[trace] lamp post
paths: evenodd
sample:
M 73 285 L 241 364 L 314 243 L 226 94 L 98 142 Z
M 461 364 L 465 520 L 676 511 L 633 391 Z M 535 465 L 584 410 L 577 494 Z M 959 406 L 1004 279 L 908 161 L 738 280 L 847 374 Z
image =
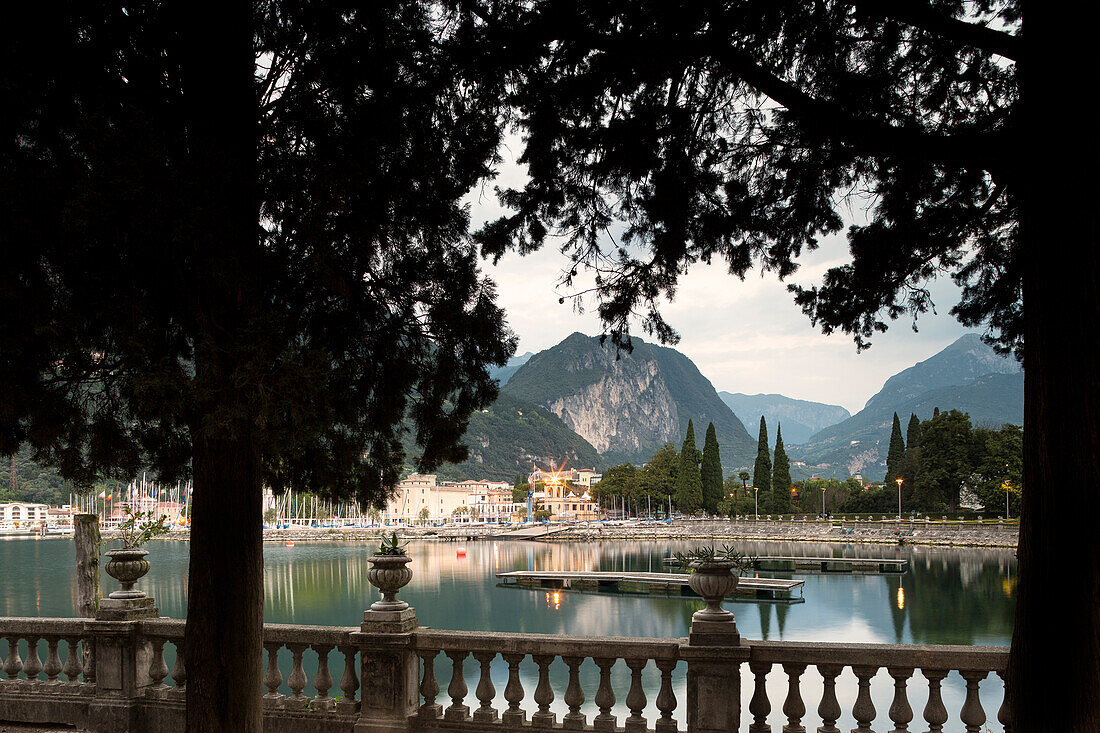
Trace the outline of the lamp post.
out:
M 901 521 L 901 491 L 903 480 L 904 479 L 899 477 L 895 480 L 898 486 L 898 520 Z
M 1008 465 L 1006 462 L 1005 466 L 1006 478 L 1004 482 L 1004 485 L 1006 493 L 1006 513 L 1005 517 L 1006 521 L 1010 518 L 1009 501 L 1009 481 L 1007 477 L 1008 469 Z
M 758 495 L 759 488 L 754 486 L 754 497 L 755 515 L 755 519 L 757 522 L 759 518 Z
M 823 518 L 827 515 L 826 504 L 826 500 L 825 487 L 823 484 L 822 489 L 822 510 L 821 508 Z

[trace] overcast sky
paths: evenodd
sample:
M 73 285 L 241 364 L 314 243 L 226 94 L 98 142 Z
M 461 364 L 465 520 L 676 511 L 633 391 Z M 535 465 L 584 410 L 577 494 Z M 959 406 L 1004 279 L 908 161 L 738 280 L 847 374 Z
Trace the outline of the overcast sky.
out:
M 959 291 L 947 277 L 929 285 L 939 314 L 926 314 L 919 319 L 916 334 L 908 317 L 892 323 L 889 331 L 874 338 L 870 349 L 858 354 L 851 338 L 841 333 L 826 337 L 813 328 L 774 274 L 750 273 L 744 282 L 728 274 L 723 262 L 697 265 L 680 280 L 676 300 L 663 308 L 664 316 L 682 337 L 676 348 L 690 358 L 719 391 L 783 394 L 790 397 L 840 405 L 855 414 L 891 375 L 938 352 L 968 331 L 948 315 Z M 549 348 L 577 330 L 590 336 L 602 333 L 592 300 L 583 314 L 576 313 L 569 299 L 559 305 L 558 298 L 569 293 L 557 285 L 567 258 L 550 245 L 526 258 L 509 252 L 496 267 L 486 261 L 484 270 L 498 283 L 498 302 L 506 309 L 509 324 L 521 340 L 516 354 Z M 847 246 L 843 234 L 828 238 L 817 251 L 803 255 L 801 268 L 788 282 L 817 284 L 827 268 L 845 261 Z M 501 213 L 490 186 L 470 197 L 472 218 L 476 224 Z M 518 185 L 524 175 L 513 165 L 506 163 L 497 182 L 503 185 Z M 632 332 L 651 341 L 636 324 Z

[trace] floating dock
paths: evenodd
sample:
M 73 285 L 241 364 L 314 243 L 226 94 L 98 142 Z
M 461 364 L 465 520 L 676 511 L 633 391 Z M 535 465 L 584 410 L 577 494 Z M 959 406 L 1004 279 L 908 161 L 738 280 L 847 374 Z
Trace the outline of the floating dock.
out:
M 615 587 L 632 586 L 644 588 L 646 592 L 661 591 L 669 594 L 697 596 L 688 585 L 690 575 L 683 573 L 573 571 L 512 571 L 495 574 L 504 583 L 512 583 L 545 587 L 570 589 L 575 586 Z M 798 602 L 803 600 L 801 596 L 804 584 L 803 580 L 741 577 L 734 594 L 740 596 L 748 596 L 760 599 L 783 600 Z M 799 596 L 793 596 L 796 590 Z
M 788 572 L 832 574 L 874 574 L 897 575 L 906 573 L 908 569 L 908 559 L 869 558 L 807 557 L 765 556 L 753 559 L 752 566 L 754 570 L 765 572 Z M 675 557 L 667 557 L 662 560 L 665 565 L 679 565 Z

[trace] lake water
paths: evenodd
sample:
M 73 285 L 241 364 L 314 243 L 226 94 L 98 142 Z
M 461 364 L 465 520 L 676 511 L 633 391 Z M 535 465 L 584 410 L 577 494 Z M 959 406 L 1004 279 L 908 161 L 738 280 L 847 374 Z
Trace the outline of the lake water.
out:
M 845 556 L 907 558 L 911 570 L 902 576 L 854 575 L 792 575 L 805 581 L 804 603 L 793 604 L 736 600 L 727 602 L 744 637 L 777 640 L 932 644 L 1008 645 L 1011 636 L 1017 568 L 1012 550 L 871 546 L 770 542 L 738 542 L 738 550 L 758 555 Z M 435 628 L 618 636 L 679 637 L 688 633 L 691 615 L 703 602 L 691 598 L 571 592 L 498 585 L 494 573 L 512 570 L 665 570 L 660 559 L 702 543 L 668 541 L 551 543 L 478 541 L 465 544 L 414 541 L 409 547 L 415 577 L 399 596 L 415 607 L 421 624 Z M 293 549 L 280 544 L 265 544 L 265 620 L 270 622 L 354 626 L 378 595 L 366 580 L 371 544 L 299 542 Z M 73 616 L 76 592 L 73 542 L 62 539 L 18 539 L 0 540 L 0 616 Z M 155 597 L 162 615 L 183 618 L 186 610 L 187 543 L 168 541 L 150 544 L 152 571 L 137 586 Z M 872 685 L 879 714 L 876 727 L 886 726 L 893 681 L 882 670 Z M 808 669 L 802 685 L 808 711 L 804 725 L 815 724 L 821 677 Z M 780 714 L 787 677 L 777 670 L 768 677 L 774 724 L 785 722 Z M 914 729 L 919 729 L 927 687 L 918 672 L 910 682 L 910 701 L 915 713 Z M 994 722 L 1002 689 L 999 678 L 982 683 L 987 715 Z M 962 701 L 962 682 L 954 672 L 945 683 L 944 698 L 954 717 Z M 592 715 L 598 672 L 590 660 L 582 669 L 582 682 L 588 698 L 584 710 Z M 836 686 L 843 706 L 850 708 L 856 681 L 847 670 Z M 620 706 L 629 685 L 628 672 L 620 661 L 614 679 Z M 501 659 L 493 668 L 500 709 L 507 672 Z M 566 671 L 560 660 L 554 664 L 553 681 L 560 706 Z M 528 705 L 534 688 L 534 665 L 526 660 L 523 670 Z M 466 702 L 475 707 L 476 666 L 471 659 L 466 668 L 471 693 Z M 445 691 L 450 669 L 441 654 L 436 672 Z M 746 669 L 742 686 L 745 715 L 752 682 Z M 681 701 L 684 665 L 680 664 L 675 680 Z M 114 581 L 104 574 L 105 591 L 113 589 Z M 956 719 L 944 730 L 962 730 Z M 436 702 L 449 704 L 444 691 Z M 989 731 L 1001 730 L 991 721 Z

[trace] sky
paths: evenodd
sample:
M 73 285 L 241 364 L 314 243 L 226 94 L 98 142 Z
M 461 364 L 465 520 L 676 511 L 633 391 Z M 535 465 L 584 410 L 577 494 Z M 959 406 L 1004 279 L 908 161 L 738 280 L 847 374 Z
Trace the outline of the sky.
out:
M 973 329 L 964 328 L 948 313 L 958 298 L 958 289 L 946 276 L 928 285 L 938 312 L 921 315 L 914 333 L 910 316 L 891 323 L 888 331 L 873 338 L 871 348 L 858 354 L 852 338 L 840 332 L 827 337 L 814 328 L 786 290 L 786 283 L 817 284 L 826 270 L 846 260 L 847 246 L 843 233 L 823 239 L 817 251 L 803 254 L 800 271 L 783 283 L 772 273 L 751 272 L 743 282 L 730 275 L 719 259 L 711 265 L 697 264 L 680 280 L 676 300 L 663 306 L 662 313 L 682 339 L 674 347 L 690 358 L 718 391 L 782 394 L 794 398 L 839 405 L 856 414 L 890 376 L 931 356 Z M 546 350 L 576 331 L 595 336 L 603 332 L 592 299 L 585 301 L 585 313 L 577 313 L 570 299 L 559 305 L 559 298 L 571 292 L 558 286 L 567 257 L 551 245 L 525 258 L 511 251 L 495 266 L 486 260 L 483 270 L 498 286 L 498 303 L 506 310 L 508 323 L 519 338 L 518 354 Z M 474 226 L 501 213 L 490 185 L 468 197 Z M 507 160 L 495 184 L 514 187 L 524 181 L 523 171 Z M 650 341 L 637 323 L 632 325 L 632 333 Z M 851 220 L 862 219 L 862 213 L 854 210 Z

